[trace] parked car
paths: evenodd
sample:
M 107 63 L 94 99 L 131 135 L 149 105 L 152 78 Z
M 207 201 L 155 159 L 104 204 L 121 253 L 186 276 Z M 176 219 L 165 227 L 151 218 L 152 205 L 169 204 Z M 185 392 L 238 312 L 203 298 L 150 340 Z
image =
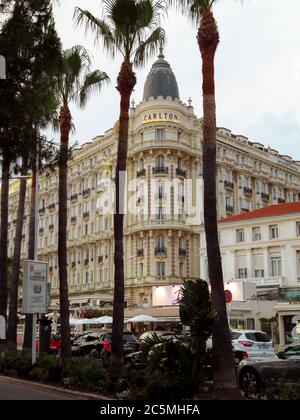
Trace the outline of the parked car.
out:
M 247 352 L 249 357 L 273 357 L 275 354 L 274 346 L 267 334 L 261 331 L 251 330 L 232 330 L 231 333 L 232 343 L 235 351 L 243 351 Z
M 287 359 L 294 356 L 299 356 L 300 358 L 300 341 L 296 341 L 296 342 L 289 344 L 280 348 L 278 352 L 277 351 L 277 356 L 281 359 Z
M 140 335 L 139 340 L 139 341 L 142 347 L 143 345 L 143 344 L 147 338 L 150 338 L 156 335 L 157 336 L 163 340 L 184 340 L 184 335 L 180 334 L 176 334 L 175 332 L 169 331 L 163 331 L 159 330 L 157 331 L 146 331 Z
M 76 337 L 73 341 L 72 346 L 72 355 L 75 356 L 85 356 L 90 355 L 91 351 L 96 350 L 100 347 L 99 351 L 102 347 L 100 339 L 100 334 L 98 333 L 92 332 L 88 332 Z
M 123 337 L 124 355 L 125 356 L 130 353 L 133 353 L 139 350 L 140 346 L 140 342 L 139 341 L 136 337 L 133 332 L 128 331 L 124 331 L 123 333 Z M 100 342 L 102 346 L 100 350 L 100 354 L 101 358 L 105 361 L 109 361 L 111 353 L 112 334 L 111 330 L 101 334 L 100 337 Z
M 238 373 L 240 388 L 244 391 L 246 391 L 251 394 L 254 394 L 267 386 L 278 385 L 282 379 L 285 385 L 294 386 L 300 385 L 300 357 L 291 357 L 285 360 L 280 359 L 275 356 L 271 358 L 251 358 L 242 361 L 239 365 Z
M 61 339 L 59 335 L 55 333 L 51 333 L 50 340 L 50 348 L 49 350 L 51 354 L 58 354 L 60 350 L 61 346 Z M 39 349 L 39 339 L 36 339 L 36 351 L 40 350 Z

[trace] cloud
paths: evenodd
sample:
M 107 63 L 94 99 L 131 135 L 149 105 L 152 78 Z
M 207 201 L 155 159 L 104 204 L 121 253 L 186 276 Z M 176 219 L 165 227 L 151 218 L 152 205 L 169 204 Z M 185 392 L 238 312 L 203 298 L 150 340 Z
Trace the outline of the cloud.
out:
M 265 145 L 269 145 L 274 149 L 278 150 L 281 154 L 285 154 L 289 155 L 295 159 L 300 161 L 300 125 L 293 114 L 285 114 L 280 117 L 269 114 L 264 116 L 255 124 L 247 128 L 246 131 L 250 138 L 255 139 L 259 142 L 263 142 Z

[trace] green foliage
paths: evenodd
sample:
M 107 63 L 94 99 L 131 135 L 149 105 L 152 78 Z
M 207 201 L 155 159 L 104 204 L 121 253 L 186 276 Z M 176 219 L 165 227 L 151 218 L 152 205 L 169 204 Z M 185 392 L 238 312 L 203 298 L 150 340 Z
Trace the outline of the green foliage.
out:
M 159 46 L 164 43 L 165 37 L 165 32 L 159 25 L 161 12 L 165 11 L 165 2 L 161 0 L 103 0 L 104 6 L 103 18 L 98 18 L 88 11 L 76 7 L 74 16 L 77 25 L 84 25 L 86 30 L 92 30 L 95 34 L 95 40 L 98 44 L 101 41 L 104 47 L 111 55 L 114 58 L 117 52 L 122 54 L 124 60 L 127 60 L 139 66 L 143 66 L 149 57 L 155 54 Z
M 290 387 L 283 383 L 280 383 L 275 386 L 269 387 L 265 390 L 264 394 L 263 399 L 270 400 L 300 400 L 300 384 L 296 387 Z
M 32 368 L 31 362 L 30 358 L 21 354 L 3 354 L 1 355 L 0 356 L 0 372 L 4 374 L 9 374 L 9 372 L 13 371 L 17 374 L 13 376 L 27 377 Z
M 90 359 L 72 358 L 74 359 L 69 360 L 67 364 L 63 370 L 63 376 L 66 378 L 71 378 L 74 383 L 85 388 L 94 389 L 98 387 L 102 386 L 102 382 L 106 375 L 106 373 L 100 360 Z

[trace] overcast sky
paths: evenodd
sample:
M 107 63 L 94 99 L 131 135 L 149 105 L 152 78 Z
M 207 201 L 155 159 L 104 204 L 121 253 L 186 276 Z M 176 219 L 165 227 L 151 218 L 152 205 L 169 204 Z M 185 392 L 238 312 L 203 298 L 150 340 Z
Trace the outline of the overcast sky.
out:
M 221 0 L 214 9 L 220 30 L 221 42 L 217 52 L 216 67 L 217 120 L 218 126 L 229 128 L 236 134 L 243 134 L 251 139 L 262 143 L 300 160 L 300 28 L 299 22 L 300 12 L 300 0 L 286 0 L 284 8 L 281 0 L 248 0 L 242 5 L 236 0 Z M 85 45 L 94 57 L 93 68 L 107 71 L 112 81 L 110 85 L 104 87 L 101 93 L 94 96 L 83 111 L 72 107 L 76 133 L 71 139 L 80 143 L 88 141 L 112 127 L 118 118 L 119 110 L 119 96 L 115 86 L 121 62 L 120 56 L 113 61 L 99 47 L 95 47 L 93 35 L 85 36 L 84 28 L 74 28 L 73 17 L 74 6 L 78 6 L 100 16 L 101 12 L 101 0 L 62 0 L 55 8 L 55 15 L 58 31 L 65 49 L 79 43 Z M 196 30 L 188 20 L 176 13 L 170 13 L 163 25 L 167 32 L 166 58 L 170 63 L 177 78 L 181 98 L 184 102 L 191 96 L 197 116 L 202 116 L 201 91 L 201 62 L 196 40 Z M 133 97 L 137 103 L 142 99 L 143 88 L 146 77 L 155 59 L 154 57 L 143 70 L 137 70 L 138 81 Z

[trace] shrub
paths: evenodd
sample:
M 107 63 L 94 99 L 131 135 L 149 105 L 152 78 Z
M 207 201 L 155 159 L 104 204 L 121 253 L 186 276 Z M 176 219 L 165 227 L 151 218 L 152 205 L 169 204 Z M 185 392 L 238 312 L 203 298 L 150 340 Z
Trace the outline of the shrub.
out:
M 75 358 L 68 361 L 66 366 L 63 370 L 63 378 L 72 378 L 75 384 L 82 386 L 86 388 L 95 390 L 103 387 L 103 380 L 106 375 L 101 361 L 92 359 L 87 359 Z

